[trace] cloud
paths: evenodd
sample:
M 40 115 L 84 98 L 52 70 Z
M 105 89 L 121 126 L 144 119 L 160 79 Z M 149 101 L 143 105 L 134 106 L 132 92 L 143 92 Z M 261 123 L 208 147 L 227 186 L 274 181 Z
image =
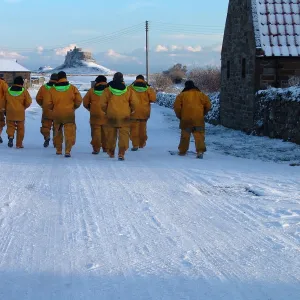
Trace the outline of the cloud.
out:
M 133 61 L 139 63 L 137 64 L 141 64 L 141 61 L 136 57 L 132 55 L 121 54 L 112 49 L 109 49 L 105 54 L 105 56 L 115 61 L 131 62 Z
M 188 46 L 184 48 L 189 52 L 200 52 L 202 49 L 202 47 L 200 46 L 191 47 L 193 46 Z
M 37 52 L 38 54 L 42 54 L 44 50 L 45 49 L 41 46 L 38 46 L 37 48 Z
M 157 45 L 155 49 L 155 52 L 167 52 L 170 50 L 165 46 L 161 45 Z
M 70 44 L 69 46 L 62 48 L 58 48 L 54 50 L 56 55 L 61 56 L 65 56 L 69 50 L 70 51 L 72 48 L 73 50 L 75 46 L 76 48 L 76 44 Z
M 1 58 L 14 59 L 25 59 L 26 57 L 22 55 L 17 52 L 10 52 L 4 51 L 0 51 L 0 56 Z

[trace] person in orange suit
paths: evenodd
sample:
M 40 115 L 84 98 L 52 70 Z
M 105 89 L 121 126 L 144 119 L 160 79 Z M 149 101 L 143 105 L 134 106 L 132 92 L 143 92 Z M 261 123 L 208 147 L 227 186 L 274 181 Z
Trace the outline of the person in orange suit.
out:
M 7 124 L 8 147 L 13 147 L 13 143 L 15 132 L 15 130 L 17 134 L 16 141 L 16 149 L 24 148 L 23 143 L 25 132 L 25 110 L 32 104 L 32 100 L 27 90 L 23 87 L 24 83 L 24 79 L 20 76 L 19 76 L 14 79 L 14 84 L 7 91 L 4 97 L 4 101 Z
M 76 138 L 75 110 L 79 108 L 82 102 L 82 98 L 77 88 L 68 82 L 66 72 L 60 71 L 58 74 L 58 81 L 50 90 L 49 95 L 46 95 L 45 100 L 49 104 L 48 108 L 52 110 L 54 123 L 54 144 L 56 148 L 56 155 L 62 155 L 63 142 L 65 139 L 65 157 L 71 157 L 71 152 L 72 148 L 75 144 Z
M 137 101 L 136 97 L 131 89 L 127 88 L 124 82 L 123 73 L 117 72 L 114 76 L 112 81 L 107 85 L 109 86 L 105 91 L 103 95 L 104 97 L 102 105 L 102 111 L 106 114 L 108 122 L 107 133 L 107 143 L 108 147 L 107 152 L 110 157 L 113 158 L 115 154 L 116 143 L 118 138 L 118 146 L 119 150 L 118 155 L 119 160 L 124 160 L 125 153 L 129 147 L 130 121 L 131 115 L 134 113 Z
M 42 136 L 43 134 L 44 140 L 44 146 L 45 148 L 49 146 L 51 129 L 54 130 L 54 126 L 53 117 L 52 111 L 49 108 L 49 104 L 44 100 L 46 99 L 45 95 L 48 94 L 53 87 L 56 82 L 57 84 L 58 77 L 56 73 L 55 73 L 51 75 L 49 82 L 42 86 L 41 87 L 38 92 L 36 98 L 36 102 L 42 107 L 43 111 L 41 123 L 42 123 L 42 127 L 40 129 Z
M 132 151 L 136 151 L 140 148 L 144 148 L 146 146 L 146 142 L 148 138 L 147 133 L 147 122 L 150 117 L 151 107 L 151 103 L 156 102 L 156 94 L 153 88 L 151 88 L 145 80 L 143 75 L 138 75 L 133 83 L 130 88 L 133 92 L 138 100 L 134 113 L 131 117 L 130 137 L 132 142 Z
M 187 152 L 189 148 L 191 133 L 194 137 L 197 155 L 197 158 L 203 158 L 203 154 L 206 150 L 205 141 L 205 122 L 204 118 L 210 109 L 211 108 L 211 104 L 208 96 L 203 93 L 195 86 L 193 81 L 189 80 L 185 84 L 185 88 L 177 97 L 174 104 L 174 110 L 177 117 L 180 121 L 181 137 L 180 143 L 178 148 L 179 152 L 178 154 L 184 156 Z
M 95 86 L 89 90 L 83 99 L 83 105 L 90 113 L 90 117 L 91 135 L 92 139 L 91 144 L 93 148 L 92 154 L 98 154 L 102 146 L 103 152 L 106 152 L 106 128 L 107 120 L 106 116 L 102 110 L 101 107 L 104 97 L 103 95 L 107 86 L 107 78 L 101 75 L 96 78 L 95 82 Z
M 5 126 L 6 125 L 5 120 L 5 116 L 4 112 L 5 108 L 4 101 L 4 97 L 8 89 L 8 86 L 4 79 L 0 77 L 0 144 L 3 143 L 3 140 L 1 136 L 3 129 Z

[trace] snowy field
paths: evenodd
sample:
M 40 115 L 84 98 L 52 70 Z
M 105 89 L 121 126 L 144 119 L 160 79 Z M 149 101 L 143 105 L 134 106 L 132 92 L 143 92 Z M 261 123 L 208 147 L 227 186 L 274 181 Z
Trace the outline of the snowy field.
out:
M 149 127 L 149 141 L 146 148 L 134 153 L 129 151 L 124 162 L 109 158 L 102 152 L 98 157 L 91 154 L 88 114 L 82 106 L 77 112 L 77 142 L 72 152 L 72 158 L 57 157 L 53 148 L 44 149 L 42 136 L 39 132 L 41 111 L 35 102 L 27 112 L 25 150 L 7 149 L 6 142 L 0 146 L 0 299 L 45 300 L 109 299 L 136 300 L 140 299 L 167 300 L 300 300 L 300 167 L 290 167 L 289 163 L 299 158 L 300 146 L 259 137 L 252 137 L 220 127 L 207 126 L 208 151 L 204 160 L 197 160 L 192 157 L 169 156 L 168 150 L 176 150 L 179 137 L 178 125 L 171 110 L 154 105 Z M 283 150 L 277 150 L 289 148 L 289 156 Z

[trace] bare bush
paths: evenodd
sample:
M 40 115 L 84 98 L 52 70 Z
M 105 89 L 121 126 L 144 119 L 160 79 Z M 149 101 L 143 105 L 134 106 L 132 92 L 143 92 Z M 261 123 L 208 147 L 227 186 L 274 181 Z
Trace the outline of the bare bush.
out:
M 177 64 L 170 68 L 166 71 L 163 72 L 163 74 L 167 76 L 171 79 L 173 83 L 178 84 L 182 83 L 183 79 L 186 77 L 187 71 L 187 67 L 182 65 L 182 64 L 177 63 L 179 64 Z
M 208 93 L 220 91 L 221 85 L 221 71 L 220 67 L 210 66 L 206 66 L 208 67 L 200 68 L 202 67 L 195 68 L 190 71 L 188 75 L 188 80 L 193 80 L 196 86 L 201 90 L 205 92 L 210 92 Z
M 296 86 L 300 86 L 300 76 L 295 76 L 291 77 L 288 81 L 288 86 L 291 87 Z
M 153 74 L 152 76 L 151 74 L 150 82 L 154 89 L 159 92 L 164 91 L 166 91 L 171 88 L 173 84 L 171 79 L 167 76 L 163 74 Z

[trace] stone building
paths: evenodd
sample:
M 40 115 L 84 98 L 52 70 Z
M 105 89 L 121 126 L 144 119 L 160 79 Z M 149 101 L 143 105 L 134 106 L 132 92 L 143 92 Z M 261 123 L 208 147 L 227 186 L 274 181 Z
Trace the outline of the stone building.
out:
M 30 83 L 31 75 L 31 71 L 30 71 L 21 65 L 15 60 L 5 59 L 0 59 L 0 77 L 4 78 L 4 80 L 9 84 L 7 85 L 12 85 L 15 77 L 20 76 L 22 76 L 26 82 Z
M 227 127 L 249 131 L 253 128 L 254 116 L 256 107 L 255 94 L 258 90 L 265 89 L 269 86 L 278 87 L 286 87 L 289 79 L 294 76 L 300 76 L 300 0 L 229 0 L 228 10 L 221 56 L 222 77 L 221 82 L 220 114 L 221 124 Z

